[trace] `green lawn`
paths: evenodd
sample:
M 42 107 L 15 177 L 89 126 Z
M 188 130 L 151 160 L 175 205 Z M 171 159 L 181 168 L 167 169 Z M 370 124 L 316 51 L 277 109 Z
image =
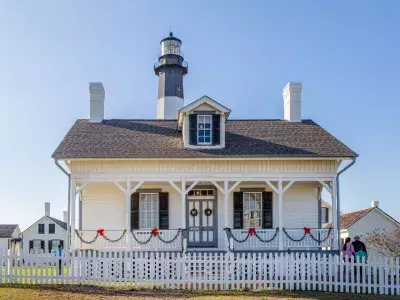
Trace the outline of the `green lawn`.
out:
M 68 299 L 75 300 L 82 299 L 86 300 L 97 299 L 117 300 L 128 299 L 192 299 L 201 300 L 214 299 L 225 300 L 232 299 L 239 300 L 262 299 L 269 300 L 280 299 L 325 300 L 364 299 L 377 299 L 381 300 L 400 299 L 400 296 L 386 296 L 354 294 L 327 293 L 305 292 L 260 291 L 250 292 L 233 291 L 231 292 L 216 292 L 210 291 L 204 292 L 153 290 L 131 290 L 123 289 L 101 288 L 89 286 L 71 285 L 0 285 L 0 299 L 21 300 L 55 299 L 60 300 Z

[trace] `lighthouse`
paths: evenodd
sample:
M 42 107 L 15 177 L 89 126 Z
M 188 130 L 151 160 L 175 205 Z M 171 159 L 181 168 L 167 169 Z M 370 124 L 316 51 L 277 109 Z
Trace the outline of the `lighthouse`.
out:
M 178 119 L 178 112 L 184 105 L 183 78 L 188 72 L 188 66 L 186 61 L 184 61 L 183 53 L 181 49 L 182 42 L 170 32 L 168 37 L 161 40 L 161 51 L 159 54 L 158 62 L 154 66 L 155 73 L 158 77 L 158 92 L 157 115 L 157 119 Z

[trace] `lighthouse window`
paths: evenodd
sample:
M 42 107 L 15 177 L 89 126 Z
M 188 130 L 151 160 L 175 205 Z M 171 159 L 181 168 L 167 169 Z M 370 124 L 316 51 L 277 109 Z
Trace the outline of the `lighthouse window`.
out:
M 198 136 L 197 134 L 198 140 L 198 144 L 211 144 L 211 116 L 209 115 L 199 115 L 198 118 Z

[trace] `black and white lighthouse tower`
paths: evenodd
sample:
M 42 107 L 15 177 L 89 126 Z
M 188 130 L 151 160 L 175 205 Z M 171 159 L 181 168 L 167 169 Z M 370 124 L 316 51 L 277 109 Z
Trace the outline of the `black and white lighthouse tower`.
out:
M 183 78 L 188 72 L 188 66 L 186 61 L 184 61 L 183 54 L 181 47 L 182 43 L 180 39 L 174 37 L 172 32 L 170 32 L 169 36 L 161 40 L 161 51 L 159 55 L 158 61 L 154 66 L 154 70 L 159 79 L 158 86 L 157 119 L 178 119 L 178 111 L 184 106 Z

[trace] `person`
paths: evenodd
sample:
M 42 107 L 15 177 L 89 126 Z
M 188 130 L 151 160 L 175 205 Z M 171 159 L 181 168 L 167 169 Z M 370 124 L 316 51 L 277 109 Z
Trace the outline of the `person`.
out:
M 355 248 L 357 252 L 359 248 L 360 245 L 362 251 L 367 255 L 366 245 L 361 241 L 360 240 L 360 236 L 356 235 L 354 238 L 354 241 L 352 243 L 354 250 Z
M 365 260 L 363 261 L 366 261 L 368 257 L 367 253 L 364 251 L 363 250 L 361 245 L 358 245 L 356 249 L 355 256 L 356 258 L 356 262 L 360 263 L 362 262 L 362 258 L 365 257 Z
M 342 248 L 342 254 L 345 260 L 346 256 L 348 259 L 348 261 L 351 261 L 351 258 L 354 254 L 354 248 L 352 243 L 350 237 L 347 237 L 345 240 L 345 241 Z
M 59 275 L 63 274 L 62 273 L 62 260 L 63 252 L 63 248 L 61 244 L 61 242 L 58 246 L 58 249 L 54 250 L 54 255 L 59 257 Z
M 355 256 L 355 262 L 358 263 L 368 262 L 367 261 L 368 254 L 364 251 L 363 250 L 361 245 L 358 245 L 356 249 Z M 361 264 L 358 269 L 359 269 L 358 271 L 356 265 L 354 268 L 355 273 L 355 277 L 358 278 L 359 282 L 363 281 L 362 280 L 363 272 L 363 267 Z M 364 261 L 363 262 L 363 257 L 365 257 Z M 358 277 L 357 275 L 358 273 Z

